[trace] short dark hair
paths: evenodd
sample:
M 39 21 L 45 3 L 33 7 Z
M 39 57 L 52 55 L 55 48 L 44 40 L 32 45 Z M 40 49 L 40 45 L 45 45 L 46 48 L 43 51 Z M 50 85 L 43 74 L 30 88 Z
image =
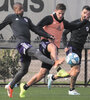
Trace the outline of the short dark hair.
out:
M 82 8 L 82 10 L 85 9 L 89 11 L 90 11 L 90 6 L 86 5 Z
M 14 5 L 18 5 L 16 4 L 21 5 L 23 4 L 19 2 L 18 2 L 14 3 Z
M 56 10 L 66 10 L 66 6 L 62 3 L 60 3 L 56 5 Z
M 21 5 L 22 7 L 22 3 L 18 2 L 16 2 L 15 4 L 14 2 L 13 9 L 15 9 L 17 5 Z

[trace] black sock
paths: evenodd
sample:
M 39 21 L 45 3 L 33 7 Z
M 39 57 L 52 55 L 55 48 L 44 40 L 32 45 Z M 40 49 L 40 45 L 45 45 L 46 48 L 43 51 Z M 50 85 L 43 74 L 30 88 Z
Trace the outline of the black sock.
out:
M 61 71 L 61 67 L 58 67 L 57 69 L 57 73 L 60 69 Z
M 10 84 L 10 88 L 13 89 L 13 86 L 12 88 Z
M 29 87 L 26 83 L 23 88 L 24 88 L 26 91 Z
M 70 91 L 74 90 L 76 88 L 70 88 Z
M 52 77 L 52 80 L 57 80 L 54 78 L 54 74 Z

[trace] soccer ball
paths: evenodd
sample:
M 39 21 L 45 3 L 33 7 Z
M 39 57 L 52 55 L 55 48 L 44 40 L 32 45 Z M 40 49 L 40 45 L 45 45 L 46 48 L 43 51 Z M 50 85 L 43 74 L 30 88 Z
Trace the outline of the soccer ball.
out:
M 70 53 L 66 56 L 66 60 L 67 64 L 71 65 L 71 66 L 79 64 L 79 60 L 80 62 L 79 56 L 75 53 Z

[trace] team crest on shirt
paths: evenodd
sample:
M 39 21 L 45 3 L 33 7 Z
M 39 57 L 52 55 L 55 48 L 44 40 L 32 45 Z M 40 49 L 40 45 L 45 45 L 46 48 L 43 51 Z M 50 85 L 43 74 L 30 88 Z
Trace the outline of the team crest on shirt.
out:
M 19 20 L 19 18 L 14 19 L 17 20 Z
M 28 19 L 26 18 L 23 19 L 27 22 L 28 22 Z
M 86 27 L 86 31 L 88 32 L 89 31 L 89 27 Z

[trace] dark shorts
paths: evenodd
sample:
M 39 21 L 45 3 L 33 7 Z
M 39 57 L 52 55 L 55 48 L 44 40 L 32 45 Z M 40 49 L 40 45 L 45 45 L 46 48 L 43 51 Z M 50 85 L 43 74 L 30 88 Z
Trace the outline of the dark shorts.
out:
M 21 56 L 20 57 L 21 62 L 24 62 L 32 60 L 30 59 L 32 58 L 26 55 L 26 50 L 32 47 L 33 46 L 28 43 L 22 43 L 18 45 L 17 48 L 17 49 Z
M 47 40 L 42 40 L 40 44 L 39 45 L 39 50 L 47 57 L 51 59 L 50 54 L 47 50 L 48 43 L 49 44 L 51 43 Z M 49 71 L 52 67 L 53 66 L 46 63 L 42 63 L 41 67 L 44 68 L 48 69 Z
M 69 44 L 68 48 L 70 49 L 66 52 L 66 56 L 67 55 L 72 52 L 77 54 L 79 56 L 80 60 L 79 64 L 78 65 L 82 64 L 81 63 L 82 53 L 82 49 L 81 48 L 77 48 L 73 45 L 75 44 Z M 79 47 L 78 44 L 77 47 Z

